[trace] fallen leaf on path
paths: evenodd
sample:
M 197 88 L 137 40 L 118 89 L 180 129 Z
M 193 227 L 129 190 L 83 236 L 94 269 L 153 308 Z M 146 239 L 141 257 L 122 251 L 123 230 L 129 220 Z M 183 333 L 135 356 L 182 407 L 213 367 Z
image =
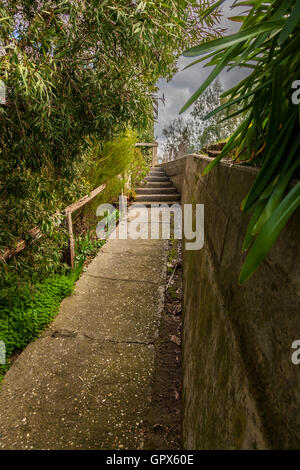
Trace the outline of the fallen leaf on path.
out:
M 175 262 L 173 263 L 167 263 L 167 267 L 170 268 L 174 268 L 174 267 L 176 263 Z
M 177 336 L 173 335 L 170 337 L 170 341 L 171 341 L 179 346 L 181 345 L 181 341 Z

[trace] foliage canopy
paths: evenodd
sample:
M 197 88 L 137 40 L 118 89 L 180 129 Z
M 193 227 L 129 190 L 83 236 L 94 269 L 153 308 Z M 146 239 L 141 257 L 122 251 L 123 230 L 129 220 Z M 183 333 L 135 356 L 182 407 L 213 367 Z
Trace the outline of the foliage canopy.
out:
M 245 118 L 228 141 L 221 154 L 207 166 L 204 173 L 208 173 L 221 159 L 234 149 L 238 160 L 241 153 L 246 154 L 247 160 L 258 160 L 261 167 L 253 185 L 242 204 L 244 214 L 253 213 L 244 242 L 243 250 L 250 250 L 240 273 L 239 282 L 242 283 L 249 279 L 266 255 L 293 213 L 300 204 L 300 181 L 293 186 L 288 186 L 299 170 L 300 160 L 299 103 L 295 104 L 292 99 L 294 81 L 300 79 L 300 15 L 299 0 L 254 0 L 250 2 L 234 2 L 235 6 L 250 7 L 248 12 L 242 16 L 236 16 L 232 18 L 242 23 L 240 31 L 232 35 L 202 43 L 186 51 L 184 55 L 190 57 L 203 55 L 193 63 L 208 59 L 208 66 L 215 66 L 209 76 L 184 106 L 181 112 L 188 108 L 203 92 L 225 67 L 246 67 L 252 70 L 251 74 L 222 96 L 229 97 L 228 101 L 209 114 L 208 118 L 228 109 L 230 114 L 234 105 L 239 105 L 239 113 Z M 223 2 L 217 2 L 210 8 L 215 8 Z
M 0 247 L 12 246 L 14 239 L 22 235 L 35 225 L 43 226 L 47 232 L 52 230 L 50 217 L 55 211 L 86 193 L 86 186 L 80 177 L 84 163 L 84 156 L 92 143 L 106 141 L 123 132 L 129 125 L 139 133 L 143 133 L 153 121 L 153 97 L 158 76 L 170 77 L 176 69 L 176 59 L 183 48 L 194 44 L 201 38 L 213 35 L 211 18 L 201 19 L 202 5 L 209 2 L 196 0 L 149 1 L 109 0 L 67 0 L 61 1 L 39 0 L 3 0 L 0 4 L 0 78 L 6 86 L 6 104 L 0 106 L 1 145 L 0 150 L 0 182 L 1 186 L 0 207 Z

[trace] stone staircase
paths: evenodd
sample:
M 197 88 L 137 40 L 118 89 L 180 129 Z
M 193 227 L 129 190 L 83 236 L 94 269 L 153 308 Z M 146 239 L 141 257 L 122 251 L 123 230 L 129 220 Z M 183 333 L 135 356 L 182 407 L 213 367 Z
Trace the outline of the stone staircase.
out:
M 151 167 L 150 172 L 143 183 L 136 191 L 137 196 L 136 198 L 136 202 L 142 204 L 148 205 L 153 202 L 154 203 L 161 202 L 169 204 L 180 202 L 181 196 L 177 191 L 173 184 L 167 175 L 162 167 Z

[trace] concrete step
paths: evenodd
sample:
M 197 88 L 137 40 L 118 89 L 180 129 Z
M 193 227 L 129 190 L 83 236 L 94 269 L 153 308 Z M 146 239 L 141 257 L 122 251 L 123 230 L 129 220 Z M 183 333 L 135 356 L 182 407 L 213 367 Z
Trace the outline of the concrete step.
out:
M 143 202 L 141 201 L 150 202 L 155 202 L 174 201 L 180 201 L 181 197 L 180 194 L 175 193 L 173 194 L 152 194 L 148 195 L 144 194 L 140 195 L 137 195 L 136 200 L 136 202 Z
M 151 182 L 165 182 L 169 181 L 169 178 L 166 176 L 147 176 L 146 179 L 146 181 Z
M 150 172 L 159 173 L 165 173 L 165 170 L 162 168 L 152 168 L 151 167 Z
M 131 206 L 132 207 L 137 207 L 142 206 L 151 207 L 153 203 L 154 204 L 156 205 L 159 204 L 169 204 L 167 205 L 179 204 L 180 206 L 180 201 L 171 200 L 161 201 L 147 201 L 143 200 L 143 201 L 134 202 Z
M 160 167 L 152 167 L 151 166 L 150 171 L 159 172 L 165 172 L 164 168 Z
M 162 187 L 156 188 L 158 187 L 150 188 L 146 187 L 137 189 L 136 192 L 138 194 L 165 194 L 176 193 L 176 189 L 174 187 L 170 186 L 168 187 Z
M 167 175 L 163 172 L 158 172 L 150 171 L 150 172 L 147 176 L 155 177 L 159 176 L 157 177 L 163 177 Z
M 141 187 L 150 188 L 158 188 L 173 187 L 173 185 L 171 181 L 167 181 L 163 182 L 149 182 L 147 183 L 143 186 Z

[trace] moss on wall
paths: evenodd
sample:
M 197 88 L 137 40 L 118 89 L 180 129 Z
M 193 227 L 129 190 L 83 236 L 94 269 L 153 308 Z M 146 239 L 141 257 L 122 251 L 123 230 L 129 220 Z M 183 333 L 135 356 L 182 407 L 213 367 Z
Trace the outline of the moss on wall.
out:
M 300 368 L 291 363 L 291 345 L 299 333 L 300 251 L 300 210 L 296 213 L 253 278 L 243 286 L 238 286 L 237 279 L 244 257 L 241 248 L 248 221 L 240 212 L 240 203 L 254 180 L 256 170 L 242 167 L 231 167 L 224 162 L 206 177 L 201 175 L 209 159 L 193 155 L 178 162 L 170 162 L 164 165 L 172 180 L 181 181 L 182 203 L 202 203 L 205 208 L 205 243 L 203 249 L 195 252 L 187 251 L 183 253 L 184 278 L 183 401 L 183 439 L 185 449 L 296 449 L 300 447 L 299 429 L 300 423 Z

